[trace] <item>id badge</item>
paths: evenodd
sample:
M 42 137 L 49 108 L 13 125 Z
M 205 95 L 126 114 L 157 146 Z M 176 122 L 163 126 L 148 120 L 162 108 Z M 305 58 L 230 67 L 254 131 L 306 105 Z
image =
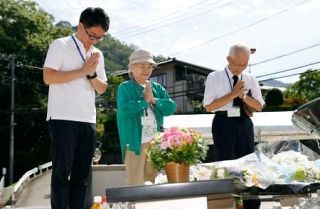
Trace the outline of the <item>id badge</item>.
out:
M 152 127 L 154 124 L 154 119 L 153 121 L 151 117 L 141 117 L 141 122 L 142 126 L 147 126 Z
M 228 110 L 227 112 L 227 116 L 230 117 L 240 117 L 240 108 L 238 107 L 233 107 L 233 108 Z

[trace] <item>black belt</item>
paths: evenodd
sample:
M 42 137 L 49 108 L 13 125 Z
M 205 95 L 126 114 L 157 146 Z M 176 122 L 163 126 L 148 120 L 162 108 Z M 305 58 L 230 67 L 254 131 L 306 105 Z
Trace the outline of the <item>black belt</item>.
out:
M 216 111 L 214 114 L 216 115 L 227 116 L 227 111 Z

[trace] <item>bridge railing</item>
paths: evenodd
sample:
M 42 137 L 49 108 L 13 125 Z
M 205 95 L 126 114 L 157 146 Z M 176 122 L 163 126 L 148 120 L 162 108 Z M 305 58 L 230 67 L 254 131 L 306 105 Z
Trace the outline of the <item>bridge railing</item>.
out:
M 34 178 L 37 176 L 42 175 L 43 172 L 48 170 L 52 165 L 52 162 L 48 162 L 48 163 L 43 164 L 28 171 L 24 174 L 14 186 L 13 191 L 12 197 L 12 201 L 15 201 L 15 195 L 20 191 L 24 189 L 25 185 L 29 182 Z

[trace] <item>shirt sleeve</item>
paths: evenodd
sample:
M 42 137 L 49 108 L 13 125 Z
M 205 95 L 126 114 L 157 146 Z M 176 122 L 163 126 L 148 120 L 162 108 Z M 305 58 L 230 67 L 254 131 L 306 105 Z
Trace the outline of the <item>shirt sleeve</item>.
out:
M 52 42 L 49 47 L 46 58 L 44 63 L 44 67 L 51 68 L 55 70 L 61 70 L 63 62 L 63 58 L 64 54 L 63 52 L 64 50 L 63 43 L 58 39 Z
M 106 74 L 105 70 L 105 66 L 104 57 L 101 51 L 98 52 L 100 53 L 99 64 L 97 66 L 96 72 L 98 77 L 104 81 L 107 81 L 108 80 Z
M 263 99 L 260 86 L 257 80 L 255 79 L 257 78 L 251 77 L 251 84 L 252 88 L 251 89 L 252 97 L 258 101 L 262 106 L 265 104 L 264 99 Z
M 210 73 L 207 77 L 205 85 L 205 89 L 203 101 L 203 106 L 205 106 L 209 104 L 216 99 L 217 95 L 215 91 L 215 89 L 216 89 L 214 85 L 215 85 L 215 75 L 214 73 Z

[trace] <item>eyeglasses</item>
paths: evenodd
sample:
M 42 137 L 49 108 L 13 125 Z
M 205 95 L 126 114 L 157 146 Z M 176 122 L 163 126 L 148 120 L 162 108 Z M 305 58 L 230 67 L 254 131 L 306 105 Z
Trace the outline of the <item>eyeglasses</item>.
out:
M 105 35 L 99 36 L 98 37 L 94 35 L 89 34 L 85 25 L 83 24 L 85 30 L 90 40 L 95 41 L 102 41 L 106 36 Z

